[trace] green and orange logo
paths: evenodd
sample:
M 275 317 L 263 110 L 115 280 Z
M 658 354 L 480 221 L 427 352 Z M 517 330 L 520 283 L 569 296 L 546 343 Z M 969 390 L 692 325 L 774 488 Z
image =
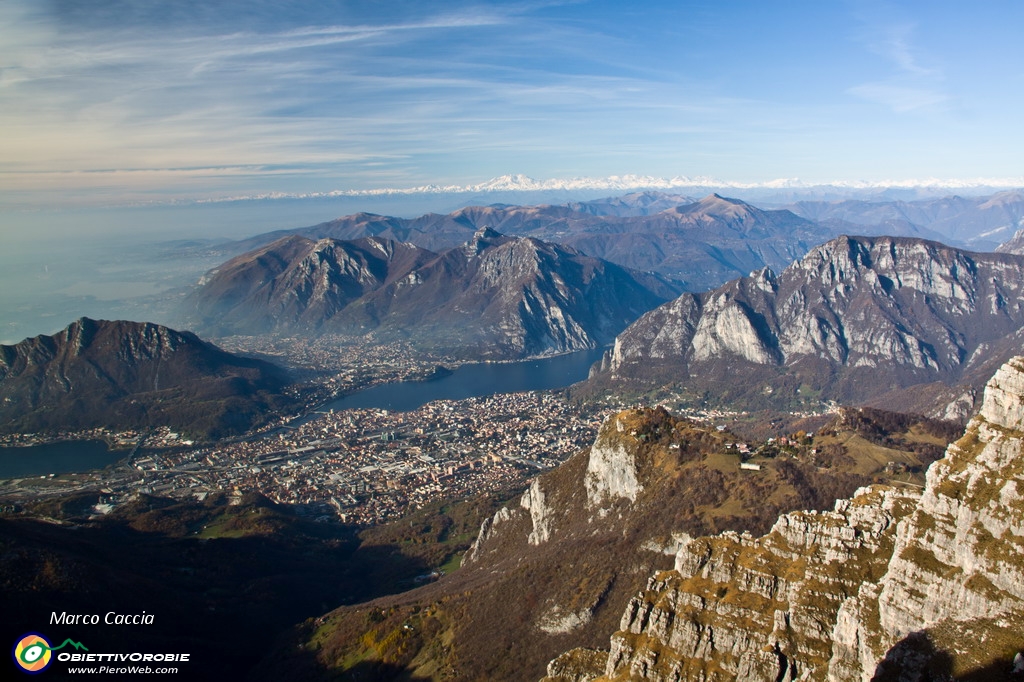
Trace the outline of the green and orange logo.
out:
M 40 673 L 48 667 L 53 657 L 52 652 L 60 649 L 69 644 L 76 649 L 88 650 L 82 643 L 67 639 L 58 647 L 51 647 L 46 639 L 38 633 L 29 633 L 21 638 L 16 644 L 12 653 L 16 664 L 25 672 L 31 674 Z

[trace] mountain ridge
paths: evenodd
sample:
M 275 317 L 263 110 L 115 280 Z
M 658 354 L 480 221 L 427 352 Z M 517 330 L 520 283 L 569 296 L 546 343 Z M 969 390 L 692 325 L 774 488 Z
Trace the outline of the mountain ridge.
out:
M 906 236 L 935 240 L 971 250 L 993 250 L 1024 224 L 1024 194 L 1019 190 L 1006 190 L 987 195 L 902 198 L 880 194 L 854 199 L 829 200 L 813 196 L 777 197 L 767 204 L 726 197 L 724 188 L 704 188 L 714 190 L 700 199 L 656 189 L 590 200 L 573 199 L 557 204 L 539 196 L 535 205 L 488 203 L 496 197 L 480 196 L 485 205 L 468 205 L 446 214 L 430 213 L 408 218 L 358 213 L 308 227 L 270 232 L 235 243 L 228 250 L 237 253 L 255 248 L 288 234 L 299 234 L 315 239 L 326 237 L 350 240 L 373 235 L 411 243 L 437 252 L 463 244 L 477 228 L 487 227 L 515 236 L 530 236 L 566 245 L 627 267 L 652 271 L 685 281 L 688 291 L 702 291 L 766 266 L 779 271 L 817 245 L 843 234 Z M 744 227 L 728 217 L 728 209 L 714 217 L 714 204 L 730 206 L 733 214 L 744 211 L 753 222 Z
M 503 359 L 554 354 L 607 345 L 633 319 L 681 290 L 664 278 L 630 270 L 565 247 L 529 237 L 506 236 L 484 226 L 459 246 L 437 253 L 377 236 L 349 242 L 320 237 L 316 242 L 295 234 L 238 257 L 209 273 L 184 304 L 190 323 L 210 334 L 285 332 L 372 334 L 377 341 L 402 339 L 457 355 Z
M 952 196 L 912 201 L 900 200 L 881 202 L 850 200 L 829 202 L 813 201 L 798 202 L 787 207 L 798 215 L 839 230 L 877 234 L 898 234 L 933 239 L 979 251 L 991 251 L 1024 226 L 1024 193 L 1020 190 L 1006 190 L 987 196 L 974 197 Z
M 1020 519 L 1021 448 L 1024 443 L 1024 358 L 1016 357 L 1004 364 L 986 384 L 982 407 L 961 437 L 928 470 L 923 491 L 877 486 L 860 490 L 851 499 L 838 501 L 831 512 L 796 512 L 782 516 L 765 536 L 729 533 L 690 540 L 676 553 L 674 569 L 655 574 L 628 606 L 606 656 L 591 650 L 568 652 L 551 663 L 545 682 L 710 679 L 750 682 L 767 679 L 812 681 L 958 679 L 1011 680 L 1024 643 L 1023 530 Z
M 280 391 L 288 381 L 284 371 L 268 363 L 232 355 L 187 332 L 180 332 L 155 324 L 81 318 L 53 336 L 36 336 L 12 346 L 0 346 L 0 427 L 9 432 L 66 431 L 97 427 L 126 428 L 166 425 L 181 431 L 207 436 L 224 435 L 241 432 L 266 419 L 266 413 L 282 406 Z
M 1018 349 L 1024 326 L 1024 279 L 1020 274 L 1024 262 L 1017 255 L 972 253 L 921 239 L 888 237 L 841 237 L 816 248 L 778 275 L 766 269 L 703 294 L 686 294 L 644 315 L 622 333 L 591 375 L 591 385 L 646 390 L 666 384 L 662 377 L 675 376 L 693 400 L 715 399 L 707 393 L 713 384 L 719 402 L 738 400 L 752 406 L 834 400 L 894 407 L 937 414 L 954 400 L 980 390 L 987 376 Z M 908 388 L 933 383 L 933 389 L 909 402 Z M 928 403 L 941 393 L 950 400 L 940 405 Z M 885 366 L 884 382 L 875 372 Z M 961 399 L 959 419 L 967 416 Z
M 348 240 L 373 236 L 408 242 L 435 252 L 455 248 L 471 238 L 476 230 L 487 227 L 509 235 L 535 238 L 569 247 L 632 269 L 656 272 L 667 277 L 685 280 L 686 290 L 700 291 L 767 265 L 780 268 L 836 233 L 783 209 L 760 209 L 740 200 L 711 195 L 699 201 L 677 195 L 641 193 L 619 198 L 565 204 L 468 206 L 443 215 L 431 213 L 414 218 L 397 218 L 367 214 L 354 214 L 309 227 L 271 232 L 235 243 L 233 251 L 252 250 L 287 235 L 298 234 L 312 239 L 329 238 Z

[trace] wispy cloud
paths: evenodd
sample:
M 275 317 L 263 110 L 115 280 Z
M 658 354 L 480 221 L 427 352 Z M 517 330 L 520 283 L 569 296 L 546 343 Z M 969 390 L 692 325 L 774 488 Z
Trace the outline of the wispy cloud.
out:
M 948 102 L 951 98 L 942 87 L 944 75 L 938 67 L 927 62 L 922 50 L 917 47 L 914 39 L 917 28 L 916 23 L 900 18 L 901 11 L 885 2 L 862 3 L 860 17 L 862 24 L 860 40 L 868 52 L 882 58 L 888 72 L 884 78 L 847 88 L 849 94 L 886 107 L 897 113 L 903 113 L 933 109 Z
M 501 24 L 502 18 L 496 12 L 441 16 L 418 22 L 298 27 L 282 31 L 194 35 L 160 31 L 156 26 L 144 31 L 121 32 L 115 27 L 59 35 L 38 15 L 16 4 L 7 8 L 0 39 L 9 48 L 0 64 L 0 119 L 6 132 L 0 166 L 7 169 L 72 171 L 109 167 L 154 165 L 200 165 L 228 160 L 235 166 L 276 162 L 317 163 L 390 156 L 388 150 L 370 152 L 359 140 L 385 127 L 393 112 L 416 106 L 408 94 L 415 89 L 468 89 L 480 81 L 403 73 L 393 69 L 395 42 L 425 40 L 448 31 Z
M 948 101 L 950 97 L 939 91 L 902 86 L 897 84 L 880 82 L 882 83 L 868 83 L 850 88 L 848 92 L 860 98 L 880 104 L 898 113 L 904 113 L 922 109 L 931 109 Z
M 942 76 L 937 69 L 922 65 L 920 55 L 912 43 L 915 26 L 909 23 L 901 23 L 884 26 L 876 35 L 871 36 L 868 40 L 868 46 L 870 50 L 890 61 L 898 70 L 905 74 L 913 76 L 929 77 Z
M 12 134 L 0 143 L 0 171 L 28 173 L 19 184 L 30 185 L 71 178 L 82 171 L 149 168 L 162 177 L 192 177 L 172 169 L 243 167 L 258 175 L 271 166 L 324 168 L 327 164 L 346 165 L 355 176 L 373 164 L 461 153 L 483 155 L 498 150 L 566 153 L 569 145 L 628 130 L 607 125 L 610 118 L 650 118 L 650 112 L 714 109 L 714 105 L 679 96 L 642 77 L 627 75 L 607 61 L 599 37 L 576 25 L 537 24 L 525 14 L 546 9 L 547 4 L 475 6 L 393 19 L 385 13 L 343 21 L 284 26 L 248 23 L 245 30 L 210 31 L 210 27 L 147 25 L 134 15 L 129 28 L 89 21 L 79 29 L 66 20 L 59 27 L 25 3 L 14 3 L 22 11 L 0 27 L 0 41 L 10 44 L 0 74 L 0 124 Z
M 118 187 L 164 195 L 324 191 L 386 185 L 472 182 L 514 170 L 540 175 L 642 173 L 737 176 L 816 175 L 859 154 L 863 165 L 877 163 L 878 151 L 848 141 L 872 136 L 850 113 L 850 97 L 898 114 L 894 122 L 944 119 L 913 114 L 954 111 L 968 97 L 943 72 L 962 62 L 943 61 L 926 21 L 882 0 L 858 0 L 858 27 L 851 43 L 820 38 L 850 26 L 849 5 L 823 3 L 812 12 L 782 6 L 768 11 L 758 3 L 662 3 L 641 9 L 615 2 L 452 0 L 448 3 L 264 0 L 230 3 L 202 0 L 0 0 L 0 205 L 11 187 L 43 197 L 89 192 L 101 185 L 113 196 Z M 801 35 L 807 40 L 779 40 L 779 35 Z

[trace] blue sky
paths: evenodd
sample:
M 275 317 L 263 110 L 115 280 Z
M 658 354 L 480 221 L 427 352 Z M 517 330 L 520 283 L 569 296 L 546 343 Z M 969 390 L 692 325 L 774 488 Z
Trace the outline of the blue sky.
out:
M 995 0 L 981 3 L 844 1 L 788 2 L 445 2 L 46 0 L 3 0 L 0 14 L 0 207 L 207 198 L 441 184 L 472 184 L 509 172 L 544 178 L 625 174 L 707 176 L 744 183 L 796 177 L 805 181 L 1009 178 L 1023 177 L 1024 141 L 1019 122 L 1024 106 L 1024 2 Z

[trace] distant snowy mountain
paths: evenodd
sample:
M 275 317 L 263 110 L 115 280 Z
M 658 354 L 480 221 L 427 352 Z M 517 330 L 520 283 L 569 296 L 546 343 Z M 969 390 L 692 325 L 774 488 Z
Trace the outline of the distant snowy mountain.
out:
M 362 196 L 433 194 L 487 194 L 537 192 L 590 192 L 597 191 L 630 192 L 642 190 L 704 190 L 700 194 L 718 190 L 745 190 L 759 193 L 776 192 L 822 197 L 849 196 L 886 191 L 945 193 L 952 191 L 974 194 L 989 193 L 1003 189 L 1024 187 L 1024 177 L 1010 178 L 924 179 L 864 181 L 806 181 L 795 178 L 785 178 L 756 182 L 739 182 L 704 176 L 674 176 L 669 178 L 635 174 L 615 175 L 604 177 L 587 177 L 535 179 L 523 174 L 505 174 L 480 183 L 463 185 L 453 184 L 431 184 L 406 187 L 385 187 L 365 189 L 343 189 L 324 192 L 296 193 L 270 193 L 222 198 L 203 202 L 272 199 L 291 199 Z

